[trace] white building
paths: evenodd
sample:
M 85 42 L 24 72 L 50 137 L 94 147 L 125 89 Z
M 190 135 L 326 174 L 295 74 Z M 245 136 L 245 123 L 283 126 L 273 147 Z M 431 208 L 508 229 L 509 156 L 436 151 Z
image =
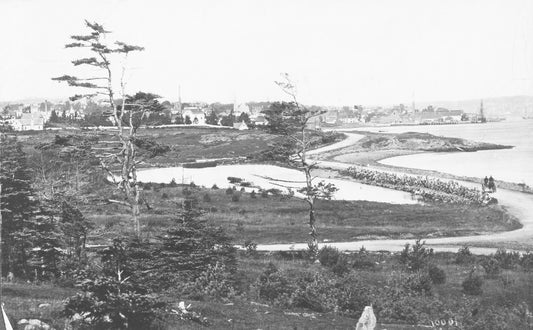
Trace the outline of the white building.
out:
M 234 129 L 241 130 L 248 130 L 248 128 L 247 124 L 243 121 L 239 123 L 234 123 L 233 126 Z
M 203 111 L 196 107 L 185 107 L 182 113 L 184 120 L 188 117 L 190 120 L 192 124 L 198 125 L 202 125 L 206 124 L 206 117 L 204 111 Z
M 45 129 L 44 128 L 44 124 L 45 120 L 40 113 L 22 113 L 21 117 L 12 120 L 11 125 L 15 131 L 41 130 Z

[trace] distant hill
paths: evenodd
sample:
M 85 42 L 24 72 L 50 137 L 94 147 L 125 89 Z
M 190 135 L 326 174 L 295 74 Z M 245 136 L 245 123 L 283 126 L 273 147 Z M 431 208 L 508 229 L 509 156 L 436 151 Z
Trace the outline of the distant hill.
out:
M 454 110 L 462 110 L 468 113 L 475 113 L 479 112 L 481 99 L 483 101 L 484 111 L 487 116 L 500 117 L 517 117 L 522 116 L 526 113 L 531 116 L 533 116 L 533 96 L 519 95 L 521 96 L 511 96 L 476 99 L 456 101 L 445 101 L 423 102 L 416 102 L 416 108 L 421 109 L 431 105 L 435 107 L 442 107 Z

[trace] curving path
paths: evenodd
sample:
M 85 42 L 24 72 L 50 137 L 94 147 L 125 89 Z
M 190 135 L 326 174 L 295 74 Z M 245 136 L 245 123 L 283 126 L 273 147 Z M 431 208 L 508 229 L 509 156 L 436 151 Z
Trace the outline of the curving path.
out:
M 434 238 L 425 239 L 427 245 L 440 252 L 456 252 L 461 246 L 468 244 L 472 252 L 478 254 L 489 254 L 495 252 L 496 248 L 486 248 L 481 246 L 491 245 L 497 243 L 508 247 L 528 245 L 533 247 L 533 195 L 503 189 L 499 189 L 494 195 L 498 200 L 499 204 L 503 206 L 514 216 L 519 220 L 523 227 L 516 230 L 486 235 Z M 401 251 L 407 243 L 413 244 L 414 239 L 396 239 L 392 240 L 368 240 L 345 242 L 334 242 L 320 243 L 320 246 L 329 245 L 344 251 L 358 251 L 363 245 L 367 250 L 378 251 Z M 307 154 L 316 155 L 321 153 L 346 147 L 353 144 L 364 136 L 357 134 L 346 133 L 348 138 L 338 143 L 314 150 Z M 295 244 L 280 244 L 258 245 L 256 249 L 264 251 L 282 251 L 307 249 L 307 243 L 299 243 Z M 317 163 L 318 167 L 338 170 L 347 168 L 354 165 L 345 163 L 319 160 L 314 159 Z M 386 170 L 368 167 L 378 171 L 411 175 L 398 171 Z M 480 187 L 477 183 L 457 181 L 465 186 Z

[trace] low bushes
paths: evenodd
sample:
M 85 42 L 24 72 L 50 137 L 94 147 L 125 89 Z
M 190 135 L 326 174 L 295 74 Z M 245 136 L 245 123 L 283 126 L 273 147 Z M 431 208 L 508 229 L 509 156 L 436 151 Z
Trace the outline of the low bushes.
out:
M 486 277 L 490 278 L 494 278 L 498 275 L 500 274 L 501 270 L 500 264 L 498 260 L 496 258 L 492 257 L 489 257 L 485 258 L 481 261 L 481 265 L 485 271 L 486 275 Z
M 406 244 L 404 249 L 401 253 L 399 259 L 401 263 L 405 265 L 408 270 L 417 271 L 428 266 L 430 260 L 433 256 L 433 249 L 428 248 L 424 247 L 425 243 L 418 239 L 412 247 L 409 243 Z
M 456 255 L 455 259 L 455 263 L 458 264 L 462 265 L 463 264 L 467 264 L 471 263 L 474 259 L 474 257 L 471 252 L 468 246 L 463 246 L 463 247 L 459 249 Z
M 349 272 L 348 261 L 346 256 L 344 255 L 336 248 L 328 246 L 326 246 L 319 250 L 318 255 L 318 259 L 321 264 L 329 268 L 337 275 L 341 276 Z
M 471 271 L 468 276 L 462 283 L 463 292 L 470 295 L 481 295 L 483 291 L 482 290 L 483 280 L 481 276 L 477 275 L 472 271 Z
M 325 246 L 319 250 L 318 255 L 318 259 L 322 265 L 327 267 L 331 267 L 336 264 L 339 259 L 342 255 L 337 248 L 329 246 Z
M 504 249 L 499 248 L 501 249 L 498 249 L 494 256 L 494 257 L 498 262 L 503 269 L 513 269 L 520 264 L 521 256 L 519 252 L 515 252 L 511 251 L 508 252 Z
M 286 308 L 306 308 L 318 312 L 337 312 L 343 315 L 358 317 L 365 306 L 372 304 L 377 313 L 381 311 L 389 320 L 396 322 L 418 322 L 430 316 L 421 314 L 417 308 L 428 304 L 432 291 L 432 282 L 428 274 L 423 272 L 407 274 L 403 273 L 396 273 L 385 285 L 367 284 L 359 273 L 351 272 L 344 276 L 334 276 L 328 272 L 314 271 L 280 270 L 271 262 L 259 277 L 256 286 L 259 297 L 269 303 Z M 416 306 L 405 306 L 404 297 L 416 297 Z M 335 267 L 334 263 L 328 263 L 329 267 Z M 335 250 L 326 249 L 330 252 Z
M 446 275 L 444 271 L 440 268 L 436 266 L 432 265 L 431 265 L 428 270 L 428 274 L 432 282 L 437 285 L 440 284 L 444 284 L 446 281 Z

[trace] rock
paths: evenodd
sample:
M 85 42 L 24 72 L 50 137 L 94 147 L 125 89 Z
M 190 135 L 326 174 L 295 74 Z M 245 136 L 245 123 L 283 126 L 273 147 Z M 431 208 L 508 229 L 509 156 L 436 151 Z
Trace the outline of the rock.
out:
M 42 308 L 51 307 L 51 304 L 49 303 L 42 303 L 44 304 L 40 304 L 39 303 L 38 308 Z
M 21 319 L 17 324 L 20 325 L 24 325 L 24 330 L 54 330 L 50 325 L 37 319 L 28 319 L 30 320 L 25 319 Z

